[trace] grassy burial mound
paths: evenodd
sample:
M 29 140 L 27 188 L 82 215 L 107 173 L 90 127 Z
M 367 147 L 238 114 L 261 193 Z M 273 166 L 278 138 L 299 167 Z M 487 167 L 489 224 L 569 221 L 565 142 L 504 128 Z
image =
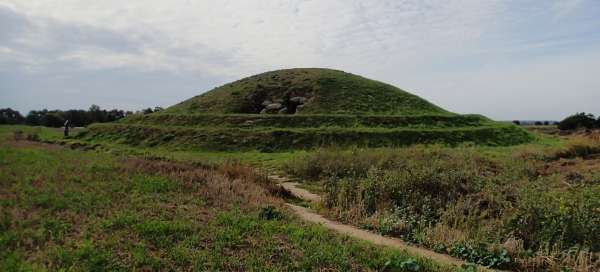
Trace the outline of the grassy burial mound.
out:
M 185 149 L 226 150 L 244 150 L 257 149 L 267 151 L 298 149 L 308 149 L 323 146 L 360 146 L 367 147 L 402 146 L 420 143 L 456 144 L 466 142 L 489 145 L 509 145 L 523 143 L 531 140 L 531 135 L 516 126 L 495 122 L 478 115 L 460 115 L 449 112 L 419 97 L 387 84 L 336 70 L 310 68 L 273 71 L 249 77 L 224 85 L 175 105 L 161 112 L 145 115 L 135 115 L 124 119 L 117 123 L 94 125 L 78 137 L 90 140 L 101 140 L 140 146 L 163 146 Z
M 385 115 L 426 115 L 448 114 L 450 113 L 419 97 L 387 84 L 340 71 L 327 69 L 308 68 L 310 69 L 292 69 L 272 71 L 242 79 L 222 86 L 178 104 L 166 110 L 165 113 L 189 114 L 249 114 L 272 113 L 297 114 L 362 114 Z

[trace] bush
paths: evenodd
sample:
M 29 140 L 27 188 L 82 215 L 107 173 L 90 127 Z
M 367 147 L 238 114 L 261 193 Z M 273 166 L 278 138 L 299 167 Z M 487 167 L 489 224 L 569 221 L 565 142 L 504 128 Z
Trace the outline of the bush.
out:
M 40 141 L 40 137 L 39 132 L 35 131 L 33 132 L 27 133 L 26 138 L 29 141 L 39 142 Z
M 267 206 L 260 209 L 259 217 L 260 219 L 269 220 L 276 220 L 283 219 L 284 217 L 283 213 L 280 212 L 276 207 L 272 206 Z
M 300 165 L 296 166 L 296 174 L 325 178 L 325 205 L 335 211 L 342 220 L 366 220 L 362 223 L 382 233 L 396 235 L 412 241 L 420 240 L 420 232 L 431 224 L 435 224 L 449 204 L 456 202 L 465 196 L 479 191 L 484 181 L 481 161 L 484 159 L 467 149 L 456 149 L 458 152 L 449 152 L 440 148 L 413 147 L 400 150 L 384 151 L 368 151 L 347 153 L 322 151 L 312 159 L 305 160 L 307 172 L 303 172 Z M 376 216 L 379 220 L 369 220 Z
M 15 130 L 13 133 L 13 136 L 15 141 L 19 141 L 24 139 L 24 135 L 23 131 L 19 130 Z
M 595 118 L 593 114 L 587 114 L 584 112 L 580 113 L 577 113 L 566 118 L 557 124 L 560 130 L 573 130 L 581 128 L 591 129 L 597 127 L 598 123 Z
M 449 253 L 453 256 L 458 257 L 462 259 L 468 260 L 469 262 L 493 268 L 507 268 L 512 262 L 511 258 L 506 250 L 496 251 L 489 251 L 485 246 L 481 245 L 477 247 L 473 247 L 468 245 L 457 244 L 449 249 Z
M 532 187 L 524 192 L 523 197 L 514 216 L 508 225 L 510 231 L 519 239 L 523 240 L 526 248 L 550 248 L 567 249 L 574 246 L 586 247 L 594 251 L 600 250 L 600 236 L 596 235 L 600 232 L 600 214 L 598 210 L 600 206 L 600 190 L 592 188 L 581 188 L 573 189 L 567 192 L 546 192 L 540 188 Z M 539 186 L 545 187 L 543 180 Z

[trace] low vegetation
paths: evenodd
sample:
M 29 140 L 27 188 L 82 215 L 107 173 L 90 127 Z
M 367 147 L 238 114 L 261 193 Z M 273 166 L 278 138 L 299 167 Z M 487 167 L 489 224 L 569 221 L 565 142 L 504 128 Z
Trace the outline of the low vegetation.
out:
M 336 115 L 332 114 L 272 115 L 246 114 L 152 114 L 148 115 L 137 115 L 121 120 L 120 124 L 133 124 L 153 126 L 208 127 L 264 128 L 313 128 L 332 127 L 355 128 L 444 128 L 479 126 L 490 124 L 495 124 L 490 120 L 480 115 L 416 115 L 412 116 L 376 115 Z
M 33 142 L 12 134 L 15 128 L 1 127 L 0 156 L 0 271 L 113 271 L 152 270 L 211 270 L 215 271 L 266 270 L 282 271 L 297 270 L 347 271 L 352 270 L 425 271 L 452 271 L 454 268 L 443 268 L 433 263 L 395 251 L 378 248 L 330 233 L 321 227 L 300 222 L 287 211 L 280 200 L 269 193 L 270 184 L 263 175 L 235 162 L 221 164 L 183 163 L 66 149 L 59 146 Z M 17 128 L 24 135 L 58 136 L 51 129 Z
M 480 264 L 494 267 L 527 270 L 554 270 L 597 271 L 600 266 L 600 161 L 596 155 L 600 153 L 600 141 L 596 135 L 576 136 L 564 147 L 524 147 L 502 150 L 466 146 L 454 148 L 417 146 L 399 149 L 385 149 L 323 150 L 289 162 L 286 168 L 290 174 L 308 180 L 321 181 L 325 201 L 324 212 L 339 220 L 424 245 L 437 251 L 447 253 Z
M 167 147 L 177 150 L 204 150 L 237 151 L 260 150 L 265 152 L 282 151 L 288 151 L 298 149 L 312 149 L 320 147 L 350 147 L 354 146 L 363 147 L 393 147 L 404 146 L 420 143 L 456 145 L 466 142 L 484 145 L 511 145 L 524 143 L 532 140 L 533 136 L 524 130 L 513 125 L 495 124 L 474 127 L 440 128 L 350 128 L 331 127 L 311 128 L 235 128 L 201 127 L 153 126 L 126 124 L 97 124 L 92 126 L 86 131 L 75 137 L 79 139 L 94 142 L 113 142 L 142 147 Z

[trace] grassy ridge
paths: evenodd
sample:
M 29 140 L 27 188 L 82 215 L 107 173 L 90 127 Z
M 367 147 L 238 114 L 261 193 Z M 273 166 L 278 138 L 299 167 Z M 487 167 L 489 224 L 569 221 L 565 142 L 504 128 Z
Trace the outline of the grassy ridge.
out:
M 225 164 L 213 167 L 200 164 L 191 165 L 114 156 L 106 153 L 85 152 L 24 141 L 15 142 L 1 138 L 0 143 L 0 271 L 7 271 L 221 271 L 302 271 L 313 270 L 340 271 L 407 270 L 418 266 L 421 271 L 454 271 L 397 251 L 378 248 L 330 233 L 320 226 L 304 224 L 289 214 L 278 200 L 271 197 L 264 188 L 265 178 L 238 164 Z
M 200 113 L 224 114 L 239 113 L 253 114 L 261 110 L 255 106 L 267 99 L 274 101 L 280 99 L 284 99 L 286 95 L 296 95 L 310 98 L 302 110 L 302 114 L 384 114 L 407 115 L 432 114 L 452 114 L 419 97 L 387 84 L 340 71 L 327 69 L 309 68 L 307 69 L 292 69 L 273 71 L 249 77 L 227 84 L 185 101 L 167 109 L 167 113 L 187 114 Z
M 244 150 L 257 149 L 267 151 L 299 149 L 310 149 L 323 146 L 333 146 L 342 147 L 355 146 L 364 147 L 403 146 L 415 144 L 431 144 L 436 143 L 453 145 L 466 142 L 488 145 L 513 145 L 530 141 L 532 136 L 522 129 L 512 125 L 506 125 L 496 124 L 488 126 L 435 129 L 395 129 L 373 128 L 319 128 L 285 129 L 270 128 L 266 129 L 202 128 L 174 127 L 166 127 L 120 124 L 97 124 L 89 127 L 88 131 L 76 137 L 85 140 L 110 141 L 137 146 L 151 147 L 156 146 L 168 146 L 183 149 L 228 150 Z
M 405 127 L 420 128 L 434 128 L 479 126 L 492 121 L 482 116 L 476 115 L 427 115 L 409 116 L 377 115 L 267 115 L 245 114 L 165 114 L 160 113 L 145 115 L 136 115 L 120 120 L 121 124 L 136 124 L 162 126 L 214 127 L 232 127 L 247 128 L 262 127 L 285 128 L 308 128 L 331 127 L 360 127 L 393 128 Z

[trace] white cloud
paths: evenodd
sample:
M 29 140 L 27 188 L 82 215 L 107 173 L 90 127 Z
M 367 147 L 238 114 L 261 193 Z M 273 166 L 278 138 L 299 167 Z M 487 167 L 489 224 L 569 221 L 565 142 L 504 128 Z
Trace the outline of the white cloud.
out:
M 349 0 L 259 0 L 200 1 L 178 0 L 87 1 L 81 0 L 0 0 L 0 7 L 5 6 L 26 17 L 30 24 L 25 31 L 11 31 L 10 43 L 4 44 L 0 33 L 0 63 L 9 59 L 20 62 L 34 72 L 63 65 L 76 65 L 86 71 L 119 69 L 141 74 L 159 72 L 192 77 L 199 75 L 225 81 L 268 70 L 289 67 L 330 67 L 345 70 L 395 84 L 459 112 L 480 112 L 501 119 L 518 118 L 510 105 L 474 106 L 489 103 L 488 97 L 512 97 L 516 92 L 538 97 L 537 90 L 552 86 L 583 85 L 585 91 L 600 83 L 588 71 L 600 68 L 600 63 L 587 59 L 588 55 L 597 53 L 600 35 L 593 35 L 594 28 L 599 27 L 600 5 L 593 0 L 555 0 L 542 4 L 536 1 L 472 0 L 389 0 L 371 1 Z M 567 73 L 569 79 L 555 76 L 541 80 L 540 75 L 557 71 Z M 558 117 L 550 109 L 542 108 L 530 114 Z M 576 111 L 578 105 L 572 104 L 567 110 Z M 458 103 L 470 99 L 476 103 Z M 556 91 L 555 97 L 565 97 Z M 562 71 L 567 62 L 570 68 Z
M 331 58 L 345 58 L 357 68 L 371 62 L 378 63 L 382 52 L 393 55 L 395 59 L 413 60 L 416 54 L 436 55 L 451 51 L 457 46 L 476 41 L 486 27 L 485 21 L 490 19 L 500 5 L 494 1 L 375 1 L 371 2 L 339 0 L 333 1 L 209 1 L 73 1 L 19 1 L 10 1 L 13 6 L 31 16 L 51 18 L 60 22 L 80 24 L 106 28 L 136 36 L 150 31 L 160 33 L 176 46 L 192 50 L 201 45 L 233 55 L 236 62 L 234 73 L 256 72 L 267 67 L 319 65 L 328 65 Z

